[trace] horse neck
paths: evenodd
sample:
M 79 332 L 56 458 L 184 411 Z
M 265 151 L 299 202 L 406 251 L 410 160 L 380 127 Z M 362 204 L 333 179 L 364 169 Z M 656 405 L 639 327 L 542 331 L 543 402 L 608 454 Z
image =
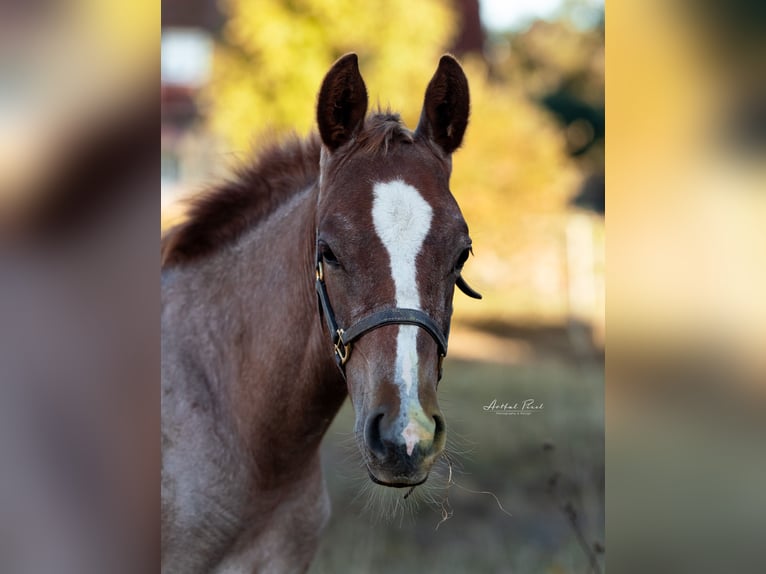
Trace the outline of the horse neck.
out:
M 237 325 L 229 345 L 236 355 L 229 359 L 239 366 L 226 383 L 229 400 L 238 431 L 260 472 L 269 475 L 299 473 L 310 459 L 316 460 L 320 441 L 346 396 L 346 387 L 334 363 L 329 338 L 321 324 L 314 287 L 316 189 L 305 191 L 280 208 L 244 238 L 232 252 L 230 273 L 235 277 L 239 296 L 239 309 L 229 316 Z

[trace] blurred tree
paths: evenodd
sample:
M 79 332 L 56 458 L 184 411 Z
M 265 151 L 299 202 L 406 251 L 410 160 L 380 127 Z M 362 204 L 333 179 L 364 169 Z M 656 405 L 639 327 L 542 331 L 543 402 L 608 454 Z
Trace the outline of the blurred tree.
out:
M 212 82 L 202 96 L 212 130 L 236 150 L 248 150 L 254 136 L 264 129 L 276 130 L 295 129 L 306 133 L 314 124 L 314 100 L 323 76 L 333 61 L 348 51 L 359 53 L 361 68 L 369 89 L 371 102 L 378 102 L 378 93 L 393 100 L 380 102 L 402 112 L 405 120 L 411 126 L 417 121 L 427 80 L 433 72 L 440 55 L 450 46 L 457 29 L 455 17 L 449 3 L 437 0 L 369 0 L 362 5 L 354 0 L 225 0 L 223 7 L 229 18 L 214 58 Z
M 603 214 L 605 201 L 604 176 L 604 149 L 605 121 L 604 98 L 604 29 L 603 6 L 592 0 L 564 0 L 557 19 L 549 21 L 537 21 L 525 30 L 497 33 L 491 38 L 489 56 L 493 77 L 496 82 L 522 86 L 526 94 L 557 119 L 568 151 L 575 158 L 580 169 L 587 174 L 579 192 L 572 198 L 574 205 Z
M 603 171 L 604 105 L 604 33 L 603 18 L 596 18 L 597 11 L 593 12 L 594 26 L 584 29 L 576 24 L 577 16 L 590 2 L 586 0 L 566 0 L 561 18 L 553 21 L 538 21 L 524 31 L 499 34 L 493 38 L 491 53 L 493 77 L 499 82 L 507 82 L 523 86 L 526 93 L 555 115 L 565 129 L 564 133 L 570 153 L 580 156 L 580 162 L 589 171 Z

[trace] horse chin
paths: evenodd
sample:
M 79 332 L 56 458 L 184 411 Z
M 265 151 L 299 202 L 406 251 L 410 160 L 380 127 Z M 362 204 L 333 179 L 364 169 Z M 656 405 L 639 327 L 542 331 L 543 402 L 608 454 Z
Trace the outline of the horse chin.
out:
M 385 477 L 379 476 L 386 473 L 379 473 L 378 477 L 368 466 L 367 468 L 369 477 L 371 481 L 379 485 L 394 488 L 411 488 L 425 483 L 429 475 L 428 471 L 419 472 L 411 476 L 404 476 L 400 475 L 396 476 L 387 476 Z

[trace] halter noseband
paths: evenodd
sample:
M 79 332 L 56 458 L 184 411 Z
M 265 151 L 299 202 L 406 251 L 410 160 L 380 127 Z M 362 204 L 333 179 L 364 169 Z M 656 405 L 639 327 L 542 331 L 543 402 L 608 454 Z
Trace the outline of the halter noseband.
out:
M 324 315 L 334 348 L 334 356 L 338 367 L 345 380 L 345 365 L 351 353 L 352 343 L 366 333 L 385 325 L 400 324 L 412 325 L 420 327 L 430 334 L 436 343 L 439 355 L 438 378 L 442 377 L 442 362 L 447 353 L 448 337 L 431 317 L 422 311 L 416 309 L 393 307 L 369 314 L 356 322 L 346 329 L 339 327 L 331 304 L 329 299 L 325 282 L 322 257 L 317 245 L 316 256 L 315 285 L 319 301 L 320 315 Z M 481 299 L 481 295 L 469 287 L 460 276 L 455 284 L 464 292 L 474 298 Z

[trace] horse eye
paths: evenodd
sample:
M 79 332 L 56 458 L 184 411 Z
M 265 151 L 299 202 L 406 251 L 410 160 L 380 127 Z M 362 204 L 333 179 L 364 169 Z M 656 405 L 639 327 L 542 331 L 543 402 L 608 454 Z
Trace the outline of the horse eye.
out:
M 471 252 L 471 248 L 465 248 L 461 253 L 455 265 L 455 271 L 461 271 L 469 256 Z
M 334 253 L 326 244 L 322 244 L 320 247 L 321 256 L 328 264 L 333 265 L 339 265 L 339 261 Z

